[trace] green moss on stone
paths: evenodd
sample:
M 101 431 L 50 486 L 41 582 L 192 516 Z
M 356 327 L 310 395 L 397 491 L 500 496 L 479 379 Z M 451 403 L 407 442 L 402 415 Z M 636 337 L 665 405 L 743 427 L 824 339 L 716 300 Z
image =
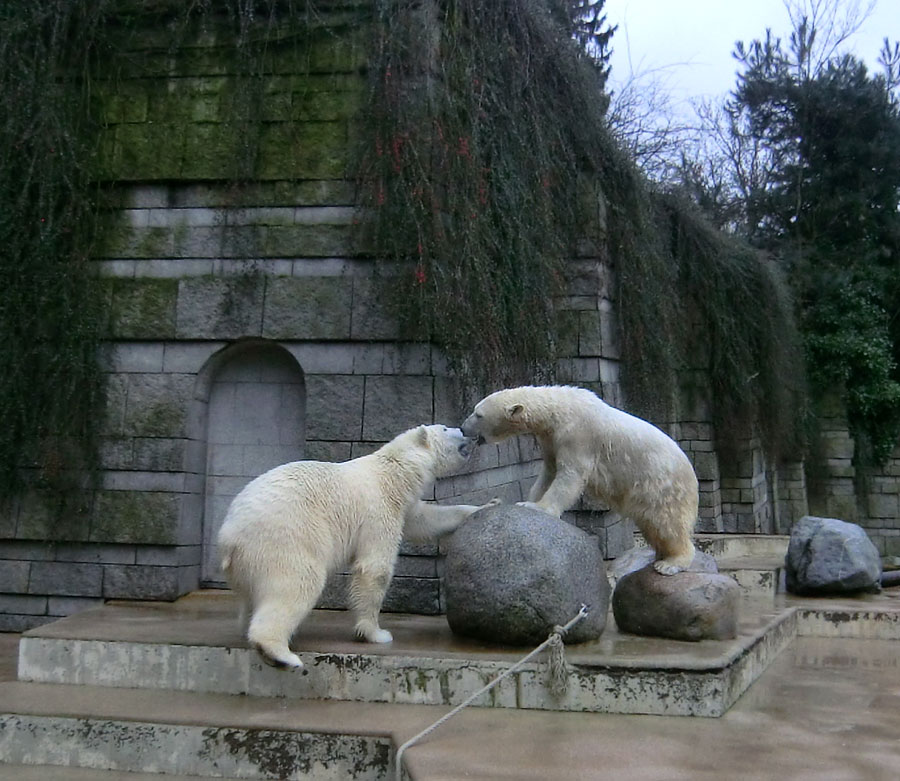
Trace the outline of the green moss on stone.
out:
M 352 286 L 351 279 L 342 277 L 279 277 L 267 279 L 263 329 L 263 335 L 268 338 L 291 339 L 346 339 L 350 337 Z
M 55 540 L 80 541 L 88 539 L 92 501 L 92 494 L 87 491 L 73 491 L 65 495 L 40 489 L 33 489 L 20 496 L 16 538 L 23 540 L 39 540 L 46 541 Z
M 578 356 L 598 356 L 602 354 L 601 326 L 601 312 L 594 310 L 587 310 L 578 312 L 579 321 Z
M 202 338 L 225 339 L 259 335 L 265 286 L 265 278 L 258 274 L 248 274 L 235 277 L 200 277 L 180 280 L 179 284 L 177 324 L 179 338 Z
M 117 148 L 115 178 L 124 181 L 166 179 L 177 179 L 180 174 L 184 150 L 185 126 L 179 123 L 165 123 L 147 122 L 138 124 L 118 125 L 116 135 Z
M 98 221 L 98 241 L 93 255 L 98 258 L 119 258 L 128 257 L 135 242 L 135 232 L 124 213 L 119 209 L 111 209 L 103 214 Z
M 133 228 L 131 232 L 132 242 L 130 248 L 122 253 L 121 257 L 130 257 L 144 259 L 153 259 L 171 256 L 174 251 L 173 231 L 167 227 L 145 227 L 143 228 Z
M 143 91 L 121 89 L 115 93 L 101 92 L 98 99 L 100 104 L 98 111 L 101 120 L 106 124 L 136 123 L 145 122 L 148 117 L 148 95 Z
M 116 125 L 101 128 L 99 134 L 97 160 L 97 178 L 101 181 L 111 181 L 115 179 L 120 169 L 119 150 L 116 134 Z
M 94 516 L 89 539 L 94 542 L 151 544 L 161 545 L 177 543 L 180 500 L 180 495 L 160 492 L 114 491 L 97 491 Z
M 573 356 L 577 354 L 579 343 L 578 338 L 579 330 L 578 326 L 579 316 L 579 312 L 570 310 L 557 310 L 556 315 L 556 327 L 557 353 L 562 356 Z
M 101 433 L 119 435 L 124 432 L 124 423 L 127 399 L 127 375 L 113 374 L 106 378 L 104 407 L 101 417 L 102 422 L 99 429 Z
M 143 278 L 139 279 L 117 279 L 113 281 L 110 336 L 120 338 L 172 338 L 175 334 L 175 321 L 177 294 L 177 280 Z
M 184 155 L 180 173 L 183 179 L 227 179 L 239 174 L 237 152 L 241 147 L 241 135 L 242 129 L 237 123 L 192 123 L 185 127 Z M 244 127 L 243 132 L 248 132 Z
M 371 44 L 371 28 L 367 25 L 359 25 L 354 28 L 342 28 L 338 34 L 322 36 L 310 42 L 308 53 L 308 68 L 311 73 L 345 73 L 358 72 L 368 64 L 369 48 Z
M 273 123 L 262 126 L 260 134 L 259 159 L 258 171 L 260 178 L 267 179 L 302 178 L 317 179 L 340 178 L 346 171 L 348 159 L 348 143 L 347 125 L 343 122 L 309 122 L 298 125 L 291 123 Z
M 264 121 L 270 122 L 277 121 L 285 121 L 291 119 L 292 115 L 292 93 L 284 92 L 282 93 L 267 94 L 263 97 L 260 109 L 260 118 Z
M 185 253 L 185 247 L 190 235 L 190 229 L 187 223 L 182 219 L 177 222 L 171 230 L 172 236 L 172 240 L 174 247 L 174 254 L 177 256 L 183 256 Z
M 344 225 L 315 224 L 317 225 L 296 225 L 282 226 L 268 225 L 260 228 L 260 254 L 264 257 L 289 257 L 293 256 L 318 257 L 331 257 L 350 254 L 352 246 L 351 227 Z
M 361 92 L 299 92 L 294 95 L 291 118 L 298 121 L 329 121 L 347 119 L 357 114 L 362 104 L 363 96 Z
M 131 374 L 128 378 L 128 390 L 127 405 L 123 427 L 125 433 L 131 436 L 158 437 L 179 437 L 184 435 L 186 413 L 190 400 L 194 382 L 193 376 L 185 374 Z
M 175 401 L 160 401 L 141 410 L 138 420 L 130 419 L 129 432 L 140 436 L 153 437 L 176 436 L 183 434 L 185 415 L 184 405 Z

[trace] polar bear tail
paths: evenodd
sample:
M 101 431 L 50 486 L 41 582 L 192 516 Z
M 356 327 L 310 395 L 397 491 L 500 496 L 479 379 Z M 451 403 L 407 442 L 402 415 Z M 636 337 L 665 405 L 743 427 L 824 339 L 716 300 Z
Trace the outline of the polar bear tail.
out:
M 229 548 L 220 550 L 220 560 L 221 568 L 226 574 L 230 574 L 230 570 L 232 562 L 233 549 Z

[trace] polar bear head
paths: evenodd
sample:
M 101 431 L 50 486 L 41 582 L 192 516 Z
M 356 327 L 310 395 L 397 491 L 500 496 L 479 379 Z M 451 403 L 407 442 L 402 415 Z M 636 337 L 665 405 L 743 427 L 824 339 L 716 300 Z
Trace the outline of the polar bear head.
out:
M 461 431 L 464 435 L 477 439 L 479 444 L 497 442 L 515 435 L 530 432 L 526 406 L 528 388 L 515 388 L 498 391 L 487 396 L 476 405 L 473 412 L 462 425 Z
M 397 456 L 406 459 L 413 459 L 425 464 L 434 477 L 443 477 L 454 473 L 465 465 L 475 446 L 474 438 L 466 437 L 459 428 L 452 428 L 442 425 L 420 425 L 401 434 L 385 446 L 384 450 L 391 451 Z

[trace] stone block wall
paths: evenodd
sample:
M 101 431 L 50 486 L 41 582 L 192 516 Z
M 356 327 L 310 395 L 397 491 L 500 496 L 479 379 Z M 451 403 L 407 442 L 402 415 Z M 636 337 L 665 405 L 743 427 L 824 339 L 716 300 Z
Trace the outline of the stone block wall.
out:
M 900 442 L 883 467 L 867 467 L 861 471 L 854 461 L 855 443 L 849 431 L 845 411 L 837 395 L 831 395 L 819 405 L 817 451 L 811 464 L 808 479 L 810 513 L 857 523 L 863 527 L 882 555 L 900 556 Z
M 900 445 L 894 450 L 886 465 L 876 473 L 868 475 L 863 502 L 865 515 L 861 523 L 883 555 L 900 556 Z
M 121 62 L 118 76 L 97 94 L 104 122 L 104 176 L 111 186 L 106 201 L 106 232 L 94 258 L 107 295 L 109 316 L 104 362 L 108 395 L 101 431 L 101 480 L 96 489 L 75 491 L 59 515 L 36 489 L 0 508 L 0 630 L 21 630 L 109 599 L 172 599 L 202 585 L 221 583 L 211 542 L 227 502 L 252 476 L 293 457 L 337 461 L 364 455 L 409 426 L 433 422 L 458 425 L 462 418 L 454 378 L 439 350 L 405 339 L 383 305 L 372 261 L 355 230 L 355 192 L 347 170 L 365 83 L 366 25 L 345 14 L 330 26 L 326 13 L 301 57 L 274 44 L 252 96 L 243 95 L 232 63 L 209 34 L 188 43 L 173 59 L 166 34 L 148 31 L 139 67 Z M 700 480 L 700 532 L 784 532 L 807 511 L 803 465 L 770 465 L 752 435 L 727 464 L 718 452 L 710 412 L 701 393 L 684 397 L 677 419 L 663 425 L 689 455 Z M 589 388 L 613 405 L 628 409 L 619 380 L 620 357 L 613 274 L 604 246 L 585 241 L 569 264 L 568 294 L 558 300 L 559 381 Z M 839 416 L 824 426 L 827 470 L 808 509 L 864 523 L 883 552 L 900 553 L 900 450 L 885 470 L 870 476 L 865 500 L 858 500 L 849 434 Z M 509 501 L 523 500 L 540 467 L 535 443 L 527 437 L 481 448 L 463 473 L 437 482 L 431 498 L 444 503 L 480 504 L 498 496 Z M 440 550 L 436 545 L 403 546 L 386 608 L 438 614 L 442 609 Z M 564 517 L 596 535 L 607 559 L 632 546 L 634 526 L 603 506 L 583 501 Z M 234 117 L 235 100 L 253 99 L 264 122 L 253 139 Z M 338 573 L 323 594 L 322 606 L 342 606 L 346 573 Z M 253 148 L 252 176 L 246 177 L 247 147 Z M 603 226 L 603 203 L 598 198 L 598 223 Z
M 149 36 L 139 72 L 125 68 L 100 96 L 104 120 L 104 176 L 114 185 L 106 197 L 106 232 L 94 258 L 109 301 L 108 343 L 103 357 L 108 393 L 101 431 L 100 486 L 80 492 L 70 511 L 58 515 L 37 490 L 0 509 L 0 630 L 21 630 L 112 598 L 170 600 L 201 585 L 220 583 L 211 542 L 227 502 L 252 476 L 294 457 L 339 461 L 363 455 L 409 427 L 430 421 L 458 425 L 463 416 L 446 362 L 431 345 L 404 340 L 383 306 L 371 259 L 356 236 L 354 188 L 347 171 L 355 118 L 363 89 L 366 29 L 343 23 L 309 42 L 308 59 L 275 58 L 259 86 L 264 123 L 257 138 L 254 178 L 236 188 L 234 158 L 243 143 L 230 112 L 237 81 L 211 37 L 171 58 L 167 41 Z M 445 503 L 480 503 L 496 496 L 517 502 L 537 472 L 534 443 L 524 440 L 481 448 L 466 471 L 435 486 L 432 498 Z M 404 546 L 387 607 L 437 613 L 441 608 L 438 549 L 434 546 Z M 323 604 L 342 604 L 339 576 L 324 595 Z

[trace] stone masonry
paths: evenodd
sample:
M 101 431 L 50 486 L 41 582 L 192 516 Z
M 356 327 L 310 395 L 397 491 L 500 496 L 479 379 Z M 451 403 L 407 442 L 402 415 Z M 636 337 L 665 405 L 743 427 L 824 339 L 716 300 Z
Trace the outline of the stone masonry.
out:
M 95 259 L 109 302 L 108 342 L 103 358 L 108 382 L 102 437 L 100 485 L 75 495 L 67 513 L 57 516 L 38 491 L 30 491 L 0 509 L 0 630 L 22 630 L 110 599 L 171 600 L 197 587 L 222 585 L 212 542 L 229 499 L 254 475 L 289 459 L 341 460 L 366 454 L 411 425 L 434 422 L 457 425 L 464 416 L 452 374 L 438 349 L 404 339 L 382 303 L 371 257 L 357 239 L 355 193 L 347 172 L 364 90 L 367 43 L 366 2 L 346 2 L 333 18 L 323 11 L 303 59 L 272 44 L 271 60 L 260 84 L 254 177 L 236 187 L 234 165 L 246 141 L 230 110 L 237 85 L 233 65 L 210 33 L 188 42 L 174 59 L 164 31 L 146 31 L 141 67 L 118 62 L 119 77 L 97 87 L 102 121 L 107 227 Z M 830 449 L 820 486 L 826 510 L 808 504 L 803 465 L 769 465 L 757 439 L 749 435 L 733 465 L 720 458 L 708 408 L 700 395 L 665 427 L 690 455 L 701 483 L 700 531 L 786 533 L 792 521 L 811 511 L 864 523 L 882 553 L 900 554 L 900 449 L 886 469 L 870 477 L 868 495 L 857 497 L 847 427 L 837 415 L 823 432 Z M 604 248 L 585 241 L 569 264 L 569 294 L 559 300 L 559 381 L 589 387 L 610 403 L 628 409 L 621 390 L 614 273 Z M 464 473 L 437 483 L 433 498 L 446 503 L 524 499 L 539 467 L 534 441 L 524 438 L 481 448 Z M 434 614 L 443 610 L 438 546 L 404 546 L 386 608 Z M 583 500 L 565 518 L 596 535 L 607 559 L 632 546 L 633 524 Z M 325 592 L 322 605 L 341 606 L 343 576 L 338 575 Z

